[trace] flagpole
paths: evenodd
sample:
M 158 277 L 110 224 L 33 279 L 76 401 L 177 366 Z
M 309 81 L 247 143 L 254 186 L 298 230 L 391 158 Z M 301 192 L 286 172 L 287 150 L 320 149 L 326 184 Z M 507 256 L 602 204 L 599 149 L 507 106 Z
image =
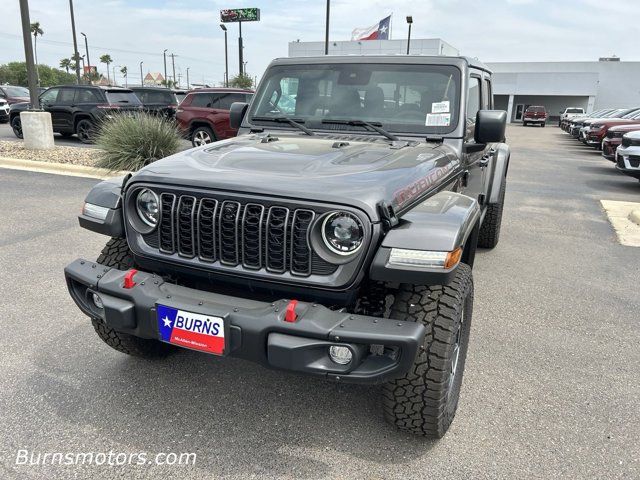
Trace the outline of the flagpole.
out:
M 392 40 L 392 34 L 393 16 L 393 11 L 390 16 L 392 18 L 390 18 L 389 35 L 389 40 Z

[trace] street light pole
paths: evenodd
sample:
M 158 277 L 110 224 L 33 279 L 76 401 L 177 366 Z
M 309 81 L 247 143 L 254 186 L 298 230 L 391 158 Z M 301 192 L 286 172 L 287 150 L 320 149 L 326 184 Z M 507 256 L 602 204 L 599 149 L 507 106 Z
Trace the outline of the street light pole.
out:
M 85 42 L 85 46 L 87 62 L 88 66 L 91 67 L 90 56 L 89 57 L 88 41 L 87 37 L 85 33 L 81 32 L 81 34 L 84 38 Z
M 172 61 L 173 79 L 173 83 L 175 86 L 176 81 L 175 68 L 175 56 L 176 56 L 173 52 L 170 56 Z
M 229 87 L 228 70 L 228 53 L 227 32 L 228 34 L 226 25 L 222 24 L 220 24 L 221 29 L 224 31 L 225 47 L 225 87 Z
M 141 82 L 141 86 L 144 86 L 143 67 L 142 69 L 143 63 L 143 61 L 141 61 L 140 64 L 140 68 Z
M 77 42 L 75 26 L 75 22 L 73 6 L 73 0 L 69 0 L 71 21 L 72 31 L 73 36 L 74 56 L 76 60 L 76 70 L 77 84 L 80 84 L 81 82 L 80 66 L 78 61 L 79 55 L 77 46 Z
M 329 32 L 330 10 L 330 0 L 326 0 L 326 12 L 325 33 L 325 55 L 328 55 L 329 41 Z
M 164 73 L 165 85 L 168 89 L 167 76 L 167 68 L 166 53 L 168 50 L 169 49 L 165 49 L 163 52 L 164 66 Z
M 413 21 L 412 16 L 407 16 L 406 19 L 407 22 L 409 27 L 408 28 L 408 32 L 407 47 L 406 54 L 409 55 L 410 48 L 411 30 L 412 25 Z
M 242 22 L 240 21 L 238 22 L 239 26 L 239 74 L 242 75 L 243 73 L 243 49 L 242 28 Z
M 187 91 L 189 88 L 190 83 L 189 78 L 189 68 L 191 67 L 187 67 L 186 69 L 187 85 Z
M 28 78 L 28 84 L 31 101 L 31 109 L 36 111 L 40 109 L 37 87 L 37 74 L 34 61 L 33 48 L 31 41 L 30 22 L 29 13 L 28 0 L 20 0 L 21 19 L 22 25 L 25 54 Z

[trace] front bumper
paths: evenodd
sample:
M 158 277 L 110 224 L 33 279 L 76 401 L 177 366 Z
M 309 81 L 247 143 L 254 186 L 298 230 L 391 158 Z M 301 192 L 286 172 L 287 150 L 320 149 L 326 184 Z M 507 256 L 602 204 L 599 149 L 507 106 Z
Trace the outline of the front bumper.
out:
M 523 118 L 523 122 L 530 123 L 546 123 L 547 119 L 545 118 Z
M 295 308 L 297 319 L 292 322 L 285 320 L 285 310 L 290 301 L 285 299 L 269 303 L 207 292 L 164 282 L 159 276 L 140 271 L 134 276 L 136 285 L 131 288 L 124 288 L 125 272 L 93 262 L 79 259 L 65 267 L 65 276 L 70 294 L 80 309 L 90 317 L 99 319 L 115 330 L 144 338 L 161 339 L 155 309 L 161 304 L 189 311 L 223 318 L 227 327 L 225 354 L 254 361 L 268 367 L 294 371 L 344 382 L 373 384 L 388 381 L 403 375 L 412 367 L 416 355 L 423 342 L 426 330 L 424 324 L 352 314 L 331 310 L 321 305 L 298 302 Z M 346 346 L 353 354 L 353 360 L 347 365 L 334 364 L 327 353 L 332 345 Z M 103 303 L 103 308 L 96 307 L 92 300 L 92 293 L 98 293 Z
M 604 138 L 602 145 L 602 156 L 611 161 L 615 162 L 616 149 L 621 143 L 621 138 L 615 138 L 613 139 L 609 138 Z
M 623 148 L 621 147 L 617 149 L 616 156 L 616 169 L 622 173 L 637 179 L 640 179 L 640 147 L 633 147 Z

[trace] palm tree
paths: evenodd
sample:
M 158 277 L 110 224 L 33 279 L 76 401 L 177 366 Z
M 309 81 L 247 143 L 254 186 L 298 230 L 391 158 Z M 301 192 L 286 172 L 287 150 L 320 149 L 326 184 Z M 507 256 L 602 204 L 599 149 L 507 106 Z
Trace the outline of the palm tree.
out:
M 123 66 L 120 70 L 120 71 L 125 79 L 125 87 L 129 86 L 128 85 L 127 74 L 127 70 L 128 70 L 126 66 Z
M 108 80 L 110 84 L 109 64 L 113 62 L 113 60 L 109 54 L 105 54 L 101 56 L 100 57 L 100 63 L 105 63 L 107 66 L 107 70 Z
M 64 68 L 65 69 L 67 73 L 69 73 L 69 69 L 72 68 L 73 64 L 71 59 L 67 58 L 64 58 L 60 60 L 60 65 L 59 63 L 60 68 Z
M 38 68 L 37 49 L 37 37 L 38 35 L 42 36 L 44 32 L 41 27 L 39 22 L 35 22 L 30 24 L 30 30 L 34 37 L 34 51 L 36 70 L 37 74 L 38 86 L 40 82 Z

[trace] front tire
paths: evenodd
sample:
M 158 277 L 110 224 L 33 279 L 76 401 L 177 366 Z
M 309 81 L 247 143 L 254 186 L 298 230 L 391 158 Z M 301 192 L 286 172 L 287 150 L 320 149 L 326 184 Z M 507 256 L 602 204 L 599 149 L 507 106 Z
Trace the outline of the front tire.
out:
M 473 282 L 471 269 L 468 265 L 460 264 L 452 281 L 448 285 L 420 286 L 401 284 L 392 305 L 390 318 L 409 321 L 422 322 L 427 328 L 425 339 L 412 367 L 406 375 L 383 385 L 383 407 L 386 420 L 400 429 L 422 436 L 440 438 L 446 433 L 454 418 L 457 408 L 469 341 L 473 302 Z
M 15 136 L 20 139 L 24 138 L 23 137 L 23 133 L 20 116 L 16 115 L 11 121 L 11 127 Z
M 169 354 L 171 350 L 170 346 L 157 340 L 140 338 L 123 332 L 119 332 L 108 326 L 101 319 L 93 318 L 91 320 L 95 331 L 100 338 L 108 345 L 119 352 L 138 357 L 151 359 L 164 357 Z M 126 270 L 136 267 L 126 240 L 121 238 L 112 238 L 106 244 L 97 260 L 97 262 L 103 265 L 121 270 Z
M 479 232 L 478 241 L 477 246 L 483 248 L 493 248 L 498 245 L 499 240 L 504 203 L 506 188 L 506 178 L 503 178 L 499 194 L 499 199 L 497 203 L 489 205 Z

